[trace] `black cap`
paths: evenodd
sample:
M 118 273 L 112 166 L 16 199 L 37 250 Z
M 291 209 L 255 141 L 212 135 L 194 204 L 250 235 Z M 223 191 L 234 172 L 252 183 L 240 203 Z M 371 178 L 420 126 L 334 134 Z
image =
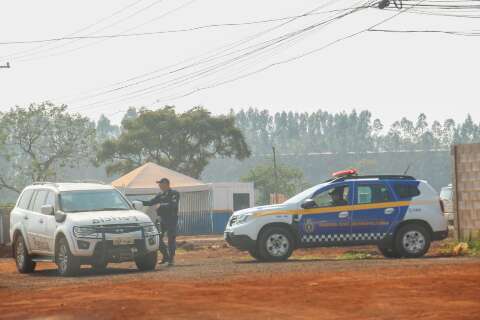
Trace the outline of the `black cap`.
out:
M 169 179 L 165 178 L 163 178 L 155 182 L 158 183 L 165 183 L 169 184 L 170 183 Z

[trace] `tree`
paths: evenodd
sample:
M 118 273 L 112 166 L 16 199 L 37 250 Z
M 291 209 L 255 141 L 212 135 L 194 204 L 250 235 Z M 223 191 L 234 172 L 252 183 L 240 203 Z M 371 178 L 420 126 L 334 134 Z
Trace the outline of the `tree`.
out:
M 270 201 L 270 195 L 276 192 L 290 197 L 307 188 L 308 186 L 307 182 L 304 180 L 304 176 L 302 171 L 296 168 L 284 165 L 277 165 L 278 184 L 275 184 L 273 164 L 260 164 L 248 172 L 245 176 L 241 177 L 241 181 L 246 182 L 254 182 L 255 188 L 258 192 L 257 201 L 258 204 L 268 204 Z
M 208 111 L 201 107 L 194 108 L 184 113 L 177 114 L 173 106 L 167 106 L 156 111 L 140 110 L 137 117 L 123 120 L 123 130 L 118 138 L 109 140 L 103 143 L 97 155 L 100 162 L 107 163 L 107 174 L 119 173 L 123 174 L 145 163 L 150 161 L 193 177 L 198 178 L 203 170 L 210 160 L 218 156 L 223 157 L 234 157 L 240 160 L 250 156 L 250 152 L 241 131 L 235 127 L 233 117 L 227 116 L 212 116 Z
M 106 116 L 102 114 L 99 119 L 97 123 L 96 130 L 97 139 L 99 142 L 103 142 L 109 139 L 111 139 L 117 137 L 120 133 L 120 129 L 117 125 L 112 125 L 110 121 Z
M 66 105 L 56 106 L 49 102 L 44 102 L 40 104 L 30 104 L 27 108 L 16 107 L 1 116 L 0 123 L 0 161 L 4 163 L 6 167 L 0 174 L 0 189 L 4 188 L 18 193 L 26 185 L 34 181 L 43 181 L 55 176 L 57 167 L 69 166 L 73 167 L 90 160 L 95 148 L 95 126 L 89 119 L 76 114 L 70 114 L 66 112 Z

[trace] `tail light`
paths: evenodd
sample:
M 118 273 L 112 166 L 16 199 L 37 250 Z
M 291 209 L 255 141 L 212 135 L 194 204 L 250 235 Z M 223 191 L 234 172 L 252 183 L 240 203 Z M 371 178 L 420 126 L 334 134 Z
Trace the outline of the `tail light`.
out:
M 445 213 L 445 205 L 442 199 L 439 200 L 440 206 L 442 213 Z

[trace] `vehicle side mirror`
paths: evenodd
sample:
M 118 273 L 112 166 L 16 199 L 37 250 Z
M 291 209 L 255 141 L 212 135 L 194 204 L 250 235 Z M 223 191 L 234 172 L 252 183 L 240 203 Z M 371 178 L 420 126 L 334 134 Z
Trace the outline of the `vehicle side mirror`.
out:
M 40 210 L 42 214 L 49 215 L 53 215 L 54 213 L 54 207 L 51 205 L 43 205 Z
M 312 199 L 307 199 L 302 203 L 301 207 L 304 209 L 309 209 L 317 207 L 317 206 L 314 200 Z
M 133 201 L 132 202 L 133 207 L 137 210 L 142 211 L 144 207 L 142 202 L 137 200 Z
M 65 213 L 58 211 L 55 214 L 55 218 L 56 222 L 60 223 L 64 222 L 67 216 Z

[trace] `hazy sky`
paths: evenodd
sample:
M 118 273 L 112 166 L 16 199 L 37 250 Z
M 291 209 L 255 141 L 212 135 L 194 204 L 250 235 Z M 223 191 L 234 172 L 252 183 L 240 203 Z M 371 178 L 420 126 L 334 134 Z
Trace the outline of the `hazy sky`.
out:
M 330 111 L 370 109 L 374 115 L 389 123 L 403 116 L 414 117 L 421 112 L 426 113 L 430 120 L 450 117 L 462 121 L 469 112 L 479 122 L 478 90 L 480 38 L 445 35 L 365 32 L 298 60 L 273 67 L 263 72 L 207 90 L 201 89 L 326 45 L 332 41 L 374 25 L 398 12 L 375 9 L 367 9 L 337 20 L 323 28 L 318 28 L 292 43 L 224 68 L 192 82 L 191 72 L 202 72 L 203 68 L 236 57 L 227 47 L 244 39 L 240 53 L 248 52 L 248 47 L 325 20 L 342 12 L 332 12 L 300 18 L 269 32 L 265 31 L 289 20 L 243 26 L 210 28 L 188 32 L 108 39 L 81 40 L 17 45 L 0 45 L 0 66 L 10 61 L 11 69 L 0 69 L 0 110 L 4 111 L 13 106 L 48 100 L 58 103 L 68 103 L 71 109 L 96 119 L 103 112 L 118 122 L 127 106 L 159 106 L 172 103 L 182 111 L 196 105 L 203 105 L 215 113 L 223 113 L 229 110 L 252 107 L 265 108 L 274 111 L 286 110 L 311 111 L 321 108 Z M 81 1 L 49 0 L 37 1 L 15 0 L 1 3 L 0 42 L 52 38 L 70 35 L 107 35 L 180 29 L 210 24 L 234 23 L 299 15 L 317 8 L 321 12 L 358 6 L 361 2 L 351 1 L 287 0 L 159 0 L 87 0 Z M 423 16 L 408 11 L 377 27 L 393 29 L 442 29 L 466 31 L 480 29 L 480 19 Z M 208 64 L 177 70 L 199 59 L 216 53 L 219 60 L 211 60 Z M 262 36 L 248 42 L 249 37 L 264 31 Z M 196 90 L 200 91 L 181 98 L 177 97 Z M 146 73 L 151 75 L 124 81 Z M 188 78 L 188 83 L 178 82 Z

